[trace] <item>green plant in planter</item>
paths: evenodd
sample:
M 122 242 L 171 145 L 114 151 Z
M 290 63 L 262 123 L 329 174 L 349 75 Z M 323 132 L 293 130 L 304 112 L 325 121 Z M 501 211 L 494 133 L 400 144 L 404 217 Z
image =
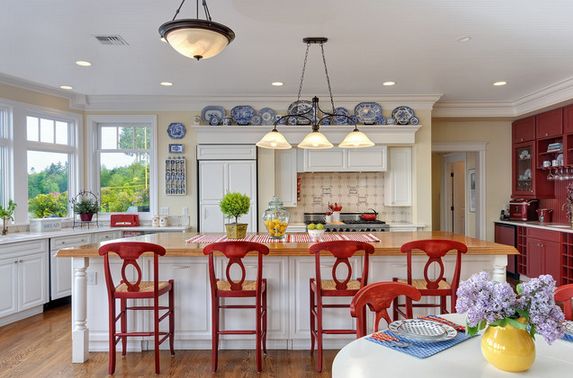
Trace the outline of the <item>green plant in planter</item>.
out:
M 227 238 L 243 238 L 246 236 L 247 224 L 238 224 L 238 218 L 243 215 L 247 214 L 250 208 L 250 199 L 247 195 L 234 192 L 226 194 L 220 202 L 219 205 L 222 212 L 226 217 L 235 218 L 235 223 L 230 224 L 226 224 Z
M 68 199 L 67 192 L 60 193 L 54 192 L 55 193 L 44 194 L 40 194 L 29 200 L 29 210 L 35 218 L 64 217 L 68 214 Z
M 97 200 L 91 199 L 86 197 L 82 197 L 80 200 L 73 205 L 73 209 L 75 213 L 82 214 L 94 214 L 98 212 L 99 210 L 99 205 Z
M 17 205 L 14 201 L 10 199 L 7 208 L 4 208 L 1 204 L 0 207 L 0 218 L 2 218 L 3 225 L 2 230 L 2 235 L 6 235 L 7 233 L 7 229 L 6 222 L 9 220 L 14 220 L 13 216 L 15 209 Z

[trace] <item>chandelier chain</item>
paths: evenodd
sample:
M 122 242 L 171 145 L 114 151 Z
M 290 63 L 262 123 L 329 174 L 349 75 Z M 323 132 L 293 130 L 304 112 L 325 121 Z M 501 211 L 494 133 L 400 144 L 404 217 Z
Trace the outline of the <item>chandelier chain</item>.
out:
M 202 0 L 202 6 L 203 6 L 206 17 L 206 18 L 208 21 L 212 21 L 212 20 L 207 4 L 206 0 Z M 197 1 L 198 3 L 198 0 Z
M 186 0 L 182 0 L 182 1 L 176 11 L 172 19 L 173 22 L 179 13 L 182 7 Z
M 209 21 L 213 21 L 209 11 L 206 0 L 202 0 L 202 6 L 204 10 L 206 19 Z M 174 21 L 178 14 L 179 14 L 182 7 L 186 1 L 187 0 L 182 0 L 182 1 L 176 11 L 171 21 Z M 199 19 L 199 0 L 196 0 L 196 18 Z
M 334 115 L 335 111 L 335 105 L 334 103 L 332 91 L 330 79 L 327 67 L 327 64 L 325 56 L 324 47 L 324 42 L 320 44 L 324 68 L 327 82 L 330 99 L 331 104 L 332 108 L 332 112 Z
M 302 93 L 304 77 L 305 73 L 308 56 L 309 53 L 310 43 L 307 43 L 307 45 L 304 59 L 301 76 L 299 86 L 297 98 L 297 102 L 300 101 L 301 93 Z

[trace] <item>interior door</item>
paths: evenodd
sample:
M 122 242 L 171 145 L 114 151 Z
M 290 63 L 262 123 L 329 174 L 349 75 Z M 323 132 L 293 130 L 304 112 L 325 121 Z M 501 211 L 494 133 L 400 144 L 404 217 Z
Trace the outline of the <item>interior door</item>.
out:
M 257 232 L 257 189 L 256 166 L 256 161 L 231 161 L 227 163 L 228 167 L 228 179 L 227 192 L 237 192 L 248 195 L 251 199 L 250 206 L 250 210 L 248 214 L 239 218 L 239 222 L 243 222 L 248 223 L 248 231 L 253 232 Z

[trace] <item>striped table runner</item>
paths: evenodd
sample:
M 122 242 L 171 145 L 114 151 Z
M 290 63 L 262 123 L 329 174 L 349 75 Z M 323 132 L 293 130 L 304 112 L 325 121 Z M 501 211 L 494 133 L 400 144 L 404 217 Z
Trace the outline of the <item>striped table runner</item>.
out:
M 225 241 L 248 241 L 262 243 L 311 243 L 310 236 L 306 233 L 295 233 L 286 235 L 285 239 L 281 240 L 272 239 L 269 235 L 261 235 L 250 233 L 243 239 L 227 239 L 226 234 L 220 233 L 222 234 L 202 234 L 196 235 L 185 241 L 188 243 L 193 243 L 208 244 Z M 326 233 L 321 237 L 320 241 L 327 241 L 346 240 L 366 242 L 380 242 L 380 239 L 370 233 L 366 234 L 358 234 L 354 233 L 350 234 Z

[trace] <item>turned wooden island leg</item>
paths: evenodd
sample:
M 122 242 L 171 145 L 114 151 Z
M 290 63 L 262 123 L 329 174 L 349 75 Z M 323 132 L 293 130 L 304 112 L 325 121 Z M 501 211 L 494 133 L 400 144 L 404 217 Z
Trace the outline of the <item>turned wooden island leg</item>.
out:
M 495 255 L 492 275 L 492 279 L 495 281 L 502 282 L 506 282 L 506 273 L 508 257 L 507 255 Z
M 83 363 L 88 360 L 89 354 L 88 350 L 89 340 L 89 331 L 87 327 L 87 277 L 86 270 L 89 265 L 89 258 L 83 257 L 72 257 L 72 266 L 73 272 L 72 285 L 72 363 Z

